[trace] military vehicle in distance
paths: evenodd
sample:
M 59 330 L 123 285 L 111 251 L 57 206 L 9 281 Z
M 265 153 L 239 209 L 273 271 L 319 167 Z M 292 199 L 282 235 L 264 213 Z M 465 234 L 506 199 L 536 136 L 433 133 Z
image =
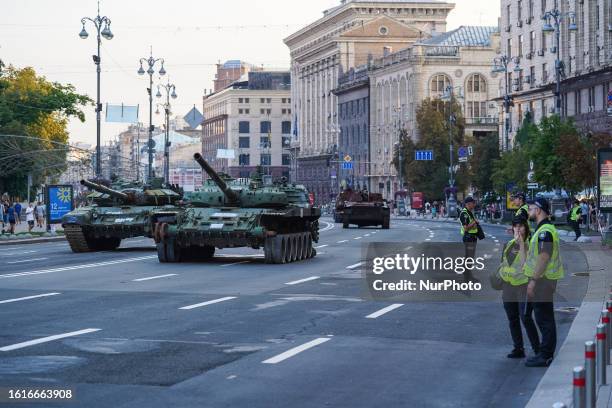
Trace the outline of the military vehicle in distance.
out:
M 238 182 L 215 172 L 199 153 L 195 153 L 194 158 L 210 177 L 200 190 L 186 196 L 188 205 L 183 208 L 158 210 L 153 213 L 154 233 L 160 262 L 179 262 L 187 258 L 212 259 L 216 249 L 242 247 L 263 248 L 265 262 L 276 264 L 293 262 L 313 257 L 317 254 L 313 247 L 313 242 L 319 242 L 318 221 L 321 214 L 320 209 L 312 207 L 309 202 L 306 189 L 302 186 L 291 184 L 284 182 L 265 186 L 256 177 L 247 182 Z
M 119 184 L 113 185 L 114 189 L 104 185 L 85 180 L 80 180 L 83 185 L 95 191 L 87 197 L 91 204 L 84 207 L 77 208 L 64 216 L 62 220 L 62 224 L 66 238 L 73 252 L 86 252 L 106 250 L 112 250 L 118 248 L 122 239 L 141 236 L 152 237 L 151 224 L 149 218 L 150 214 L 154 209 L 164 206 L 175 206 L 181 198 L 181 193 L 175 186 L 174 189 L 164 188 L 161 179 L 154 179 L 150 185 L 136 184 Z
M 390 209 L 381 194 L 364 191 L 355 191 L 351 189 L 346 189 L 339 194 L 336 201 L 336 206 L 334 216 L 335 222 L 342 222 L 344 228 L 348 228 L 352 223 L 359 227 L 368 226 L 380 226 L 384 229 L 390 228 Z

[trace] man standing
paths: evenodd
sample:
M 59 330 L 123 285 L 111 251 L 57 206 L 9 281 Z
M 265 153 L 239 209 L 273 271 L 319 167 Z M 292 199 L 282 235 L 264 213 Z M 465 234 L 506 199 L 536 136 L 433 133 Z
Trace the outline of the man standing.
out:
M 512 195 L 512 200 L 515 207 L 518 207 L 514 215 L 516 217 L 522 217 L 529 220 L 529 215 L 528 206 L 525 201 L 525 194 L 521 192 L 517 192 Z
M 476 245 L 478 240 L 477 236 L 478 232 L 478 222 L 474 216 L 473 213 L 476 203 L 473 197 L 467 197 L 464 201 L 464 208 L 461 210 L 459 218 L 460 218 L 462 239 L 465 249 L 465 258 L 475 258 Z M 467 269 L 464 274 L 464 278 L 466 281 L 470 281 L 474 280 L 471 269 Z
M 570 211 L 569 218 L 569 222 L 574 230 L 576 236 L 574 240 L 576 242 L 581 235 L 580 224 L 582 210 L 578 200 L 574 199 L 573 202 L 573 206 Z
M 15 211 L 16 223 L 17 225 L 21 224 L 21 213 L 22 207 L 19 201 L 18 200 L 15 204 Z
M 541 342 L 538 354 L 526 361 L 525 365 L 529 367 L 546 367 L 550 365 L 555 354 L 557 336 L 553 302 L 553 298 L 558 280 L 564 278 L 564 270 L 560 255 L 559 237 L 556 229 L 549 220 L 550 207 L 547 200 L 543 198 L 538 198 L 529 205 L 529 217 L 537 222 L 536 230 L 530 241 L 525 264 L 523 268 L 524 274 L 530 279 L 527 288 L 527 297 L 534 302 L 534 310 L 536 323 L 541 333 Z
M 45 208 L 42 202 L 39 201 L 37 206 L 36 207 L 36 215 L 38 227 L 43 228 L 44 219 L 45 215 Z

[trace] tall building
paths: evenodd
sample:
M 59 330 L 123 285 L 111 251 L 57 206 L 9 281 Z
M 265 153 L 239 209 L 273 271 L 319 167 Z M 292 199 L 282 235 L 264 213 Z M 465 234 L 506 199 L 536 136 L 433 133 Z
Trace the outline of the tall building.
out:
M 215 170 L 227 173 L 234 177 L 248 177 L 261 166 L 263 172 L 277 178 L 284 176 L 289 177 L 291 163 L 290 140 L 292 126 L 291 97 L 291 79 L 289 71 L 277 72 L 262 71 L 250 73 L 244 78 L 219 92 L 204 96 L 203 110 L 205 118 L 202 127 L 202 154 Z
M 369 65 L 370 87 L 370 156 L 369 177 L 371 191 L 382 193 L 386 199 L 394 199 L 395 193 L 402 189 L 393 161 L 395 147 L 399 140 L 399 130 L 405 129 L 409 138 L 419 139 L 415 112 L 424 98 L 440 98 L 450 86 L 461 105 L 466 123 L 466 134 L 488 137 L 498 134 L 498 106 L 492 101 L 498 94 L 498 82 L 491 70 L 491 63 L 499 46 L 498 27 L 461 26 L 457 29 L 422 41 L 408 48 L 372 61 Z
M 218 92 L 230 86 L 233 82 L 237 81 L 244 75 L 251 71 L 257 70 L 261 70 L 249 63 L 238 60 L 229 60 L 224 63 L 216 65 L 217 70 L 214 81 L 214 92 Z
M 338 80 L 340 73 L 365 63 L 370 59 L 382 56 L 384 52 L 401 49 L 433 35 L 445 32 L 447 15 L 454 8 L 454 4 L 433 0 L 342 0 L 339 5 L 323 12 L 323 17 L 286 38 L 284 42 L 289 48 L 291 57 L 292 93 L 292 103 L 296 118 L 296 132 L 300 150 L 299 168 L 325 179 L 331 180 L 333 166 L 329 165 L 338 159 L 338 138 L 339 134 L 337 106 L 338 101 L 332 90 L 338 87 Z M 332 181 L 320 191 L 317 200 L 327 201 L 332 197 Z M 311 189 L 319 187 L 306 184 Z
M 560 61 L 561 99 L 560 116 L 574 118 L 578 126 L 586 130 L 612 133 L 612 117 L 607 115 L 608 95 L 612 96 L 612 3 L 608 0 L 501 0 L 501 56 L 508 57 L 508 87 L 503 74 L 498 81 L 501 91 L 499 103 L 503 103 L 502 97 L 507 92 L 511 97 L 514 105 L 509 112 L 510 121 L 509 138 L 510 145 L 527 112 L 538 122 L 541 118 L 557 112 L 556 101 L 556 60 L 558 55 Z M 556 8 L 562 16 L 559 28 L 560 45 L 557 49 L 554 19 L 542 19 Z M 504 132 L 503 126 L 499 134 Z

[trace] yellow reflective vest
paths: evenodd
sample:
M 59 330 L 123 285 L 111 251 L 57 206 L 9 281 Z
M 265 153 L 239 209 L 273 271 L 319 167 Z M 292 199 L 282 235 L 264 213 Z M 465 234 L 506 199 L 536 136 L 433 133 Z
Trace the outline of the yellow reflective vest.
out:
M 578 211 L 580 208 L 580 206 L 576 206 L 571 209 L 570 221 L 578 221 L 579 218 Z
M 517 239 L 512 239 L 506 246 L 504 250 L 502 259 L 502 263 L 499 270 L 500 275 L 503 280 L 513 286 L 518 286 L 523 285 L 528 283 L 528 277 L 524 274 L 523 270 L 520 266 L 520 254 L 517 254 L 511 265 L 508 261 L 507 257 L 510 251 L 515 244 Z
M 539 253 L 538 237 L 541 232 L 550 232 L 553 237 L 553 248 L 551 256 L 544 273 L 544 278 L 551 280 L 558 280 L 564 278 L 564 268 L 561 260 L 560 253 L 559 237 L 556 228 L 551 224 L 546 223 L 542 225 L 534 234 L 531 239 L 526 261 L 523 270 L 524 274 L 528 277 L 533 277 L 536 266 Z
M 474 217 L 471 216 L 469 211 L 465 208 L 463 208 L 461 212 L 461 214 L 465 213 L 468 221 L 467 224 L 471 224 L 474 220 Z M 475 234 L 474 235 L 478 233 L 478 229 L 477 225 L 475 225 L 467 231 L 467 233 L 471 234 Z M 461 225 L 461 236 L 465 235 L 465 232 L 463 222 Z

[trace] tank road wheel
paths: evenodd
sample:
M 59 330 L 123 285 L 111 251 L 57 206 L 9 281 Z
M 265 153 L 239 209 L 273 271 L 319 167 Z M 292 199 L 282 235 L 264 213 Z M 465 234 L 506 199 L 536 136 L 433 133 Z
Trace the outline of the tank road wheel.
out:
M 166 251 L 166 247 L 165 242 L 158 242 L 156 245 L 157 248 L 158 260 L 160 263 L 164 263 L 168 262 L 167 260 Z
M 80 225 L 69 224 L 64 226 L 64 230 L 66 238 L 69 244 L 72 251 L 78 253 L 89 252 L 93 250 L 91 246 L 89 241 L 85 235 Z
M 271 245 L 272 255 L 272 263 L 276 264 L 280 264 L 284 263 L 284 259 L 285 255 L 284 253 L 285 249 L 284 235 L 280 234 L 273 237 L 271 241 L 272 241 Z
M 305 245 L 304 252 L 304 259 L 308 259 L 312 257 L 312 249 L 313 251 L 312 244 L 312 237 L 308 234 L 305 240 L 305 242 L 304 247 Z
M 298 243 L 297 260 L 299 261 L 303 260 L 305 257 L 306 251 L 305 244 L 306 240 L 305 233 L 298 233 L 297 236 Z
M 301 250 L 301 243 L 300 234 L 293 234 L 292 239 L 293 248 L 292 249 L 292 262 L 296 262 L 296 261 L 300 260 Z
M 293 241 L 291 235 L 287 234 L 288 235 L 284 235 L 285 246 L 284 257 L 284 263 L 290 263 L 292 260 L 293 246 Z
M 264 259 L 266 264 L 270 264 L 274 263 L 274 244 L 275 240 L 274 237 L 268 237 L 265 239 L 264 246 Z
M 164 243 L 167 262 L 181 262 L 181 248 L 174 239 L 168 239 L 164 241 Z

